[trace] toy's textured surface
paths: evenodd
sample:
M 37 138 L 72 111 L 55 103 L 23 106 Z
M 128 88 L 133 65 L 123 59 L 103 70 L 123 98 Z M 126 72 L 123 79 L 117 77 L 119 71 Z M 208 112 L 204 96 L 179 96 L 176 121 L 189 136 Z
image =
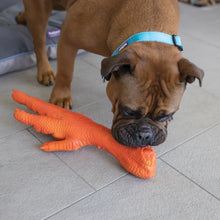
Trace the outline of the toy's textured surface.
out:
M 27 106 L 27 108 L 39 114 L 30 114 L 18 109 L 15 109 L 14 117 L 21 122 L 33 126 L 36 131 L 46 134 L 50 134 L 54 137 L 59 140 L 43 144 L 41 148 L 45 151 L 75 151 L 80 148 L 87 145 L 94 145 L 112 154 L 121 164 L 126 170 L 136 176 L 143 178 L 150 178 L 155 175 L 156 163 L 156 155 L 152 147 L 147 146 L 143 148 L 127 147 L 120 144 L 113 139 L 110 129 L 96 123 L 84 115 L 66 110 L 62 108 L 30 96 L 14 89 L 12 96 L 15 101 L 19 103 Z

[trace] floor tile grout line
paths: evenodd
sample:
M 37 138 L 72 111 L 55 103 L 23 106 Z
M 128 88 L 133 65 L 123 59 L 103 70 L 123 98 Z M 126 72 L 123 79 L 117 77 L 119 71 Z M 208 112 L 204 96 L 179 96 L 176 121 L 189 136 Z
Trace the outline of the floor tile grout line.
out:
M 55 212 L 50 215 L 46 216 L 47 217 L 42 218 L 42 220 L 46 220 L 52 217 L 65 210 L 66 209 L 67 209 L 73 206 L 81 201 L 90 197 L 91 196 L 92 196 L 103 189 L 106 188 L 112 184 L 123 178 L 129 174 L 127 173 L 114 180 L 108 184 L 107 184 L 93 192 L 90 193 L 84 196 L 70 204 L 63 208 Z
M 29 129 L 33 127 L 31 126 L 30 126 L 25 129 L 35 138 L 42 144 L 43 144 L 43 143 L 40 138 L 29 130 Z
M 164 152 L 157 156 L 158 159 L 162 157 L 172 151 L 178 148 L 184 144 L 198 137 L 208 131 L 214 128 L 219 125 L 220 125 L 220 121 L 219 121 L 214 124 L 201 131 L 186 139 L 179 143 L 171 149 L 165 152 Z
M 92 192 L 88 193 L 88 194 L 84 196 L 72 203 L 71 203 L 68 205 L 64 207 L 59 209 L 60 210 L 54 211 L 54 212 L 50 214 L 45 217 L 42 217 L 41 220 L 46 220 L 56 215 L 64 210 L 69 208 L 75 204 L 76 203 L 94 194 L 95 193 L 97 192 Z
M 26 126 L 25 128 L 18 130 L 7 135 L 0 137 L 0 139 L 8 138 L 9 137 L 13 135 L 17 134 L 26 130 L 31 126 Z
M 89 183 L 81 176 L 73 169 L 64 161 L 55 153 L 57 152 L 50 152 L 52 153 L 66 166 L 77 176 L 81 179 L 95 191 L 96 191 L 96 188 L 94 187 Z M 30 131 L 28 130 L 29 133 L 33 136 L 42 144 L 44 143 L 34 134 Z
M 200 185 L 195 181 L 183 173 L 179 170 L 163 159 L 161 158 L 159 158 L 160 160 L 166 164 L 171 168 L 173 169 L 181 175 L 187 179 L 201 189 L 213 197 L 217 200 L 220 201 L 220 197 L 219 199 L 217 196 L 210 192 L 206 189 Z
M 56 152 L 54 152 L 55 156 L 65 165 L 77 176 L 81 179 L 88 185 L 92 188 L 95 193 L 97 190 L 97 189 L 93 186 L 84 178 L 80 175 L 70 166 L 63 160 L 58 156 Z
M 128 175 L 130 173 L 127 172 L 123 174 L 117 178 L 106 184 L 96 190 L 96 192 L 100 191 L 105 188 L 106 188 L 112 184 L 116 182 L 122 178 Z

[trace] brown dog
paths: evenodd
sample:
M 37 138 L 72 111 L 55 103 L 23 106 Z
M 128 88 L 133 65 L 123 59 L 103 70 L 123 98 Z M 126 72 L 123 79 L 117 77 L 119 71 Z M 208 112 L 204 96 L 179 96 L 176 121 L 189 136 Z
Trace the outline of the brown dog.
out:
M 49 64 L 46 53 L 45 40 L 47 22 L 52 9 L 63 10 L 67 10 L 67 14 L 62 29 L 58 44 L 57 57 L 58 68 L 55 85 L 51 95 L 50 102 L 69 109 L 72 105 L 71 92 L 70 93 L 74 64 L 74 60 L 79 48 L 110 58 L 105 58 L 102 62 L 101 74 L 110 80 L 107 86 L 107 94 L 112 104 L 112 110 L 114 114 L 112 130 L 113 135 L 117 141 L 124 145 L 133 146 L 157 145 L 161 143 L 165 140 L 167 132 L 166 128 L 169 120 L 178 109 L 187 83 L 191 83 L 197 78 L 201 84 L 204 75 L 203 71 L 186 59 L 184 59 L 176 46 L 157 42 L 135 42 L 120 51 L 117 55 L 109 57 L 120 44 L 131 36 L 137 33 L 153 31 L 165 33 L 171 35 L 178 35 L 179 17 L 179 9 L 177 0 L 140 0 L 136 1 L 130 0 L 23 0 L 26 10 L 17 17 L 18 22 L 23 23 L 26 21 L 34 40 L 34 47 L 37 58 L 38 76 L 38 81 L 46 85 L 53 83 L 54 79 L 54 74 Z

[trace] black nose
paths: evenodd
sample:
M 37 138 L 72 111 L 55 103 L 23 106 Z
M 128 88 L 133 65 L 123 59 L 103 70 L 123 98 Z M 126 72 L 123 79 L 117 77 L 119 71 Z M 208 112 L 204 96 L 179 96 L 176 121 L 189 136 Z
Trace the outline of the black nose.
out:
M 151 145 L 153 136 L 153 133 L 151 129 L 145 129 L 143 130 L 138 132 L 137 137 L 137 142 L 139 146 L 142 146 Z

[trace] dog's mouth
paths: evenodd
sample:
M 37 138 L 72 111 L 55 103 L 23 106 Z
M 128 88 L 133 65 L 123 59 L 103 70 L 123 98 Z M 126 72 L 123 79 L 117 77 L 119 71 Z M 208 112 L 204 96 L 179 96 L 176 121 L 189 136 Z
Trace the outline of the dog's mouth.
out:
M 144 147 L 148 145 L 153 146 L 159 145 L 165 141 L 167 135 L 167 131 L 166 127 L 158 125 L 149 119 L 143 118 L 145 119 L 142 119 L 137 122 L 125 122 L 121 123 L 113 124 L 112 129 L 112 134 L 116 141 L 123 145 L 134 147 Z

